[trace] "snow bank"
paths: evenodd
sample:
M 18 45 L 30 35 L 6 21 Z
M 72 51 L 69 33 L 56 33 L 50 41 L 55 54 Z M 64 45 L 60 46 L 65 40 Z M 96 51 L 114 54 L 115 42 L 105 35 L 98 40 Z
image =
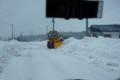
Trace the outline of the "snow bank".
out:
M 21 46 L 17 43 L 20 43 L 14 40 L 8 42 L 4 41 L 0 41 L 0 73 L 2 73 L 4 68 L 7 64 L 8 62 L 9 64 L 9 60 L 15 56 L 20 56 L 19 51 L 21 50 Z
M 6 42 L 8 41 L 0 41 L 0 73 L 2 73 L 4 69 L 5 66 L 6 68 L 6 66 L 10 61 L 10 60 L 16 56 L 17 57 L 22 55 L 22 53 L 21 52 L 25 50 L 29 50 L 28 51 L 32 49 L 38 49 L 39 50 L 40 49 L 45 50 L 43 49 L 47 50 L 46 43 L 46 41 L 38 42 L 21 42 L 14 40 L 9 40 L 11 41 Z
M 4 67 L 9 61 L 9 60 L 15 56 L 20 56 L 21 54 L 22 56 L 21 51 L 28 50 L 28 51 L 32 49 L 42 51 L 43 49 L 45 53 L 47 51 L 52 53 L 53 52 L 64 54 L 77 58 L 82 61 L 90 65 L 96 66 L 102 68 L 104 68 L 109 71 L 113 71 L 120 72 L 120 48 L 120 39 L 112 39 L 100 37 L 99 38 L 89 37 L 84 37 L 83 39 L 79 39 L 79 40 L 74 38 L 70 38 L 64 41 L 63 46 L 62 44 L 60 48 L 53 50 L 53 49 L 51 50 L 47 49 L 47 41 L 37 42 L 21 42 L 15 41 L 13 40 L 8 42 L 0 41 L 0 73 L 2 72 Z
M 81 60 L 83 60 L 85 61 L 89 64 L 99 67 L 104 68 L 110 71 L 119 71 L 120 73 L 120 61 L 119 63 L 120 59 L 120 39 L 114 39 L 99 37 L 100 38 L 88 37 L 84 37 L 83 39 L 79 40 L 72 38 L 70 38 L 64 41 L 64 45 L 61 46 L 60 50 L 65 54 L 71 55 Z

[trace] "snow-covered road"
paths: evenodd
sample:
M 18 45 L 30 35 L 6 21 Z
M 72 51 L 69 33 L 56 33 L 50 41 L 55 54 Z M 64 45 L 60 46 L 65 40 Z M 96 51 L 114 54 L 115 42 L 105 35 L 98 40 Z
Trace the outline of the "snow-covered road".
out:
M 19 49 L 17 48 L 21 49 L 16 51 L 18 51 L 17 53 L 21 55 L 19 56 L 17 56 L 11 59 L 5 68 L 3 72 L 3 73 L 0 74 L 0 80 L 72 80 L 76 79 L 77 80 L 81 79 L 86 80 L 116 80 L 120 75 L 118 72 L 107 71 L 106 69 L 87 64 L 86 61 L 83 60 L 70 55 L 64 53 L 64 52 L 61 48 L 59 49 L 47 49 L 46 44 L 45 46 L 46 41 L 40 43 L 39 42 L 27 43 L 17 43 L 16 47 L 13 48 L 15 49 Z M 11 44 L 13 45 L 15 44 Z M 14 46 L 10 46 L 12 47 Z M 17 46 L 18 45 L 20 46 Z
M 82 63 L 82 62 L 74 58 L 63 54 L 63 55 L 56 53 L 52 50 L 48 50 L 48 52 L 44 51 L 39 51 L 33 52 L 36 50 L 28 50 L 30 51 L 26 51 L 22 53 L 25 54 L 19 57 L 14 58 L 11 62 L 12 63 L 8 65 L 5 71 L 5 73 L 3 73 L 3 76 L 1 80 L 59 80 L 76 79 L 94 80 L 107 80 L 109 76 L 110 77 L 109 80 L 111 80 L 115 78 L 113 77 L 112 79 L 112 74 L 107 75 L 106 73 L 99 70 L 94 69 L 94 68 Z

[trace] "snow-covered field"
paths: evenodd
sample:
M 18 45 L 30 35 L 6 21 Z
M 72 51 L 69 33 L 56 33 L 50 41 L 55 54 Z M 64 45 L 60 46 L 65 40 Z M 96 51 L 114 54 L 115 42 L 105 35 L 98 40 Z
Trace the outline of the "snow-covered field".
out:
M 13 40 L 8 42 L 0 41 L 0 80 L 71 80 L 75 79 L 94 80 L 116 80 L 120 78 L 120 39 L 112 39 L 100 37 L 99 38 L 87 37 L 83 37 L 85 38 L 79 40 L 72 38 L 70 38 L 64 41 L 63 45 L 61 46 L 57 49 L 47 49 L 46 45 L 47 41 L 37 42 L 20 42 Z

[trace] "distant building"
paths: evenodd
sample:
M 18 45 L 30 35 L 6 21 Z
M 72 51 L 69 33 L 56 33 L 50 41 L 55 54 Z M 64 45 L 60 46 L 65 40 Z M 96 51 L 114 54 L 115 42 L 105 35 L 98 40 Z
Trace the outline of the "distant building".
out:
M 91 25 L 90 30 L 91 34 L 90 32 L 90 35 L 96 37 L 100 36 L 112 38 L 120 38 L 120 25 L 116 24 L 114 25 Z

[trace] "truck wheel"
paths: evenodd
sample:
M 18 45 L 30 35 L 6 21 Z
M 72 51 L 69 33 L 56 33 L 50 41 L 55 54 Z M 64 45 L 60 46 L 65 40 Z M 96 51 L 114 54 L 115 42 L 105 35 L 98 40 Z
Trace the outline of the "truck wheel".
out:
M 47 46 L 49 49 L 50 47 L 50 45 L 48 41 Z
M 54 48 L 54 42 L 52 41 L 53 42 L 48 42 L 47 45 L 47 47 L 51 49 Z

